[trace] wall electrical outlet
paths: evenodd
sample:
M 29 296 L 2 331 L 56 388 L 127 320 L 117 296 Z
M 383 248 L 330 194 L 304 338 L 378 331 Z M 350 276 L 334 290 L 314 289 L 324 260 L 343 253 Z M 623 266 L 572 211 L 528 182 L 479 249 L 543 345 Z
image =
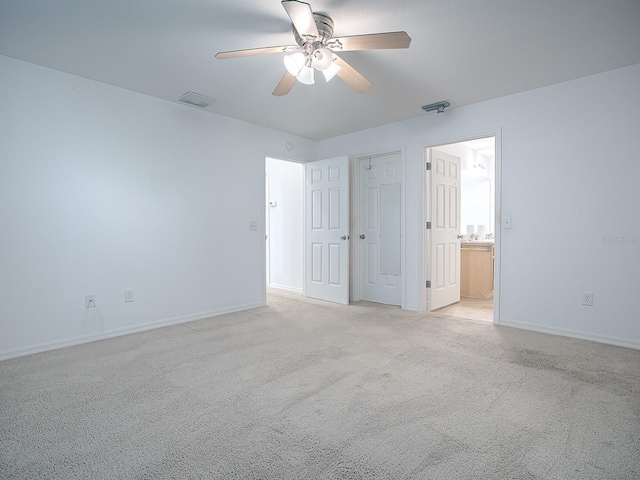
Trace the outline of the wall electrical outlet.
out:
M 252 231 L 257 231 L 257 221 L 253 220 L 255 221 L 249 221 L 249 230 Z
M 582 294 L 582 305 L 589 306 L 593 306 L 593 293 L 586 292 Z
M 134 300 L 134 291 L 132 290 L 125 290 L 125 302 L 133 302 Z
M 95 298 L 95 294 L 89 294 L 85 295 L 85 307 L 88 308 L 95 308 L 96 306 Z

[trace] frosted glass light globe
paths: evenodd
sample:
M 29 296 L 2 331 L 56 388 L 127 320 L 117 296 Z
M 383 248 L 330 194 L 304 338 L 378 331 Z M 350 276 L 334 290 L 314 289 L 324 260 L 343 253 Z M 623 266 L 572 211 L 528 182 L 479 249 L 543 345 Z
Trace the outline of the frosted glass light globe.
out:
M 303 66 L 299 73 L 297 77 L 297 80 L 304 84 L 309 85 L 313 85 L 314 83 L 314 71 L 313 67 Z
M 331 80 L 338 72 L 338 71 L 342 68 L 335 63 L 333 61 L 328 68 L 322 72 L 327 82 Z
M 305 63 L 305 57 L 303 53 L 299 52 L 284 56 L 284 63 L 287 70 L 291 75 L 297 76 L 300 72 Z
M 328 48 L 322 48 L 317 49 L 313 53 L 313 67 L 319 71 L 323 71 L 330 67 L 333 62 L 333 58 L 332 53 Z

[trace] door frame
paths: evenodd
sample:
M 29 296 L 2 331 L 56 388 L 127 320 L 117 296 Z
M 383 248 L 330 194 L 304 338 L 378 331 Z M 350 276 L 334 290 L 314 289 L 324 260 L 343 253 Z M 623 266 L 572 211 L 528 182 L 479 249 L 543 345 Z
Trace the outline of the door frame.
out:
M 502 129 L 465 136 L 456 137 L 428 144 L 422 145 L 422 168 L 424 173 L 422 181 L 422 220 L 419 226 L 420 240 L 422 247 L 422 278 L 419 286 L 421 311 L 430 312 L 429 293 L 426 287 L 426 283 L 430 278 L 430 264 L 431 238 L 430 231 L 426 229 L 426 222 L 432 218 L 429 183 L 427 179 L 426 167 L 428 150 L 446 145 L 458 143 L 490 137 L 495 137 L 495 168 L 494 237 L 494 274 L 493 321 L 494 325 L 500 325 L 501 273 L 501 223 L 502 201 Z
M 401 179 L 401 280 L 401 309 L 406 309 L 406 230 L 405 225 L 406 213 L 406 152 L 404 147 L 386 149 L 366 154 L 360 154 L 350 157 L 351 181 L 351 223 L 350 230 L 353 241 L 351 247 L 350 255 L 352 259 L 350 277 L 351 282 L 350 293 L 352 301 L 360 301 L 360 243 L 357 237 L 359 232 L 360 218 L 360 189 L 361 185 L 359 167 L 360 160 L 399 153 L 403 171 Z

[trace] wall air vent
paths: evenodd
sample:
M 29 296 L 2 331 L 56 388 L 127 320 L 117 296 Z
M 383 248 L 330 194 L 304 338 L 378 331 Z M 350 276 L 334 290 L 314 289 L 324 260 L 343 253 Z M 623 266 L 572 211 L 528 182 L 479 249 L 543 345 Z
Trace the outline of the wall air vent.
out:
M 180 97 L 178 101 L 189 105 L 201 108 L 205 108 L 215 102 L 215 99 L 204 95 L 189 91 Z

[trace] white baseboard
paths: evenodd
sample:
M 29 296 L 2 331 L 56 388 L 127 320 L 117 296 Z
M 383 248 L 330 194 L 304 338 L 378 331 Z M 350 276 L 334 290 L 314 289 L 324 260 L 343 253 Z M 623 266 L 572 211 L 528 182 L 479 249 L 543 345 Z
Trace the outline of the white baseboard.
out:
M 264 306 L 262 302 L 223 309 L 215 310 L 152 322 L 90 334 L 8 350 L 0 351 L 0 361 L 23 356 L 91 342 L 139 332 L 208 318 Z M 504 326 L 587 340 L 640 350 L 640 341 L 562 328 L 546 326 L 525 322 L 501 319 L 500 326 Z M 407 305 L 404 309 L 418 311 L 415 305 Z
M 419 311 L 418 306 L 416 305 L 411 304 L 407 304 L 403 307 L 401 307 L 405 310 L 412 311 Z
M 91 342 L 139 332 L 208 318 L 264 306 L 264 303 L 256 303 L 193 314 L 120 328 L 63 339 L 4 351 L 0 351 L 0 361 L 23 356 Z
M 284 285 L 282 285 L 271 283 L 269 286 L 272 288 L 274 288 L 289 291 L 302 294 L 303 293 L 303 289 Z
M 500 319 L 500 326 L 504 326 L 528 330 L 574 338 L 592 341 L 640 350 L 640 341 L 605 335 L 597 334 L 575 330 L 541 325 L 518 321 Z

